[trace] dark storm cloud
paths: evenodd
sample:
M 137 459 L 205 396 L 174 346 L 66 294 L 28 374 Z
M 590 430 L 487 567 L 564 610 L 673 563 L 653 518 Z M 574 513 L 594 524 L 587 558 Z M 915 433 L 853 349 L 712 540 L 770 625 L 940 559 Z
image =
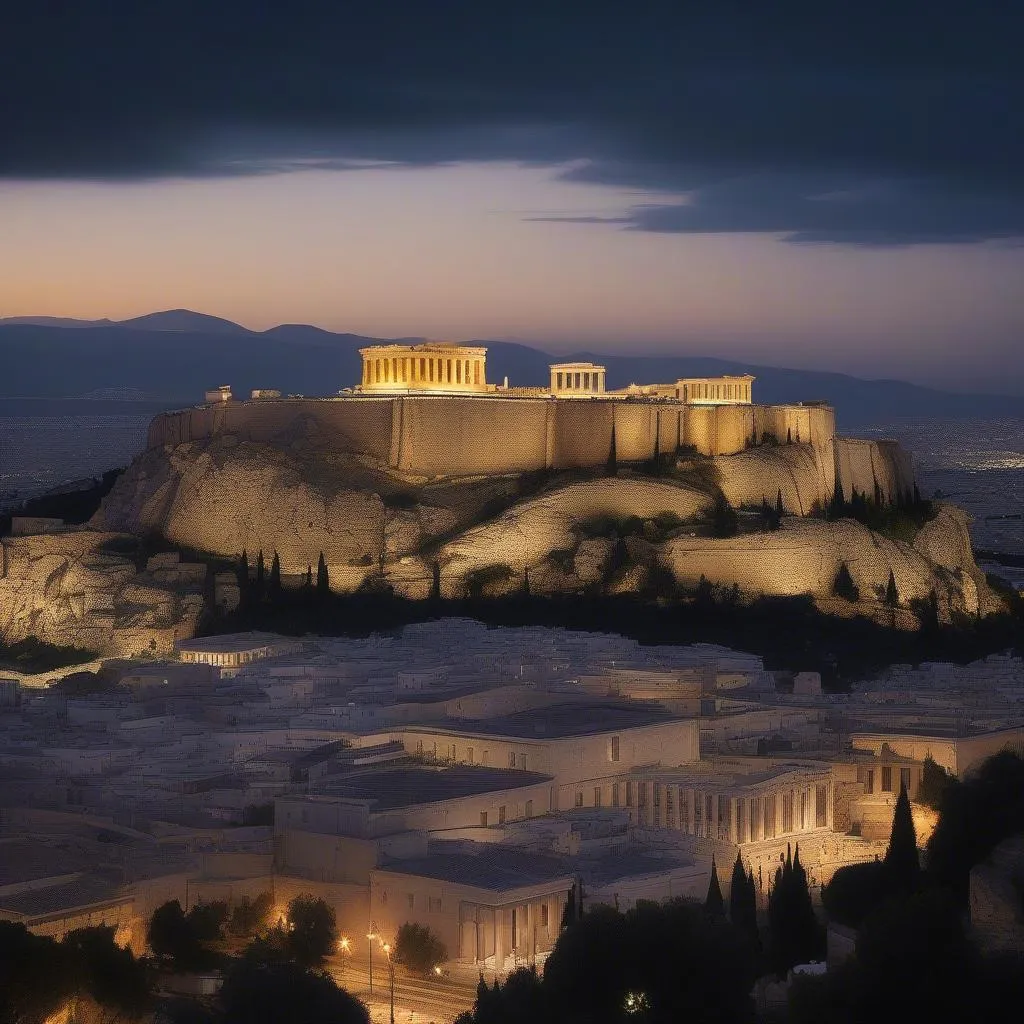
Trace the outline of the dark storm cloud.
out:
M 1012 3 L 821 4 L 704 2 L 464 3 L 429 0 L 377 3 L 129 0 L 13 0 L 0 12 L 0 176 L 11 178 L 119 179 L 263 173 L 368 160 L 421 166 L 463 160 L 581 161 L 570 178 L 666 194 L 665 202 L 637 206 L 628 213 L 628 226 L 652 231 L 779 231 L 798 239 L 887 243 L 998 238 L 1021 234 L 1024 217 L 1024 74 L 1020 55 L 1024 8 Z

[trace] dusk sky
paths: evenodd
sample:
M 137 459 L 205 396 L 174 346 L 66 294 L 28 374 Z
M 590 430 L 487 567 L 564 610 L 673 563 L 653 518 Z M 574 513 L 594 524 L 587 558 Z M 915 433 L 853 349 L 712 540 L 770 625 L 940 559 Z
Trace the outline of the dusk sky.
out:
M 1024 392 L 1024 60 L 1024 7 L 1009 3 L 601 3 L 302 2 L 32 2 L 5 5 L 0 17 L 0 314 L 121 318 L 184 306 L 260 329 L 292 321 L 372 335 L 522 339 L 552 350 L 695 354 L 909 379 L 960 389 Z

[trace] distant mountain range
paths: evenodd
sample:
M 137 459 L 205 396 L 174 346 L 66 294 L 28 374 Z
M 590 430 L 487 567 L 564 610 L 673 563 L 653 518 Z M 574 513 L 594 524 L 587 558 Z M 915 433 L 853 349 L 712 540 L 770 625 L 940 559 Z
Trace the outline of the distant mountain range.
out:
M 33 317 L 0 319 L 0 398 L 142 400 L 173 406 L 198 403 L 207 388 L 229 383 L 239 395 L 257 387 L 311 396 L 331 395 L 358 382 L 362 373 L 358 349 L 383 339 L 326 331 L 309 325 L 287 324 L 258 333 L 221 318 L 185 310 L 171 310 L 120 321 Z M 673 380 L 681 377 L 749 372 L 756 376 L 755 398 L 764 403 L 821 400 L 834 404 L 842 428 L 901 417 L 979 417 L 1024 416 L 1024 397 L 951 393 L 894 380 L 866 380 L 842 374 L 764 366 L 709 357 L 673 356 L 610 356 L 581 352 L 559 358 L 524 344 L 480 340 L 488 348 L 487 371 L 490 381 L 508 380 L 519 385 L 545 385 L 549 379 L 548 364 L 563 359 L 591 359 L 607 367 L 608 387 Z

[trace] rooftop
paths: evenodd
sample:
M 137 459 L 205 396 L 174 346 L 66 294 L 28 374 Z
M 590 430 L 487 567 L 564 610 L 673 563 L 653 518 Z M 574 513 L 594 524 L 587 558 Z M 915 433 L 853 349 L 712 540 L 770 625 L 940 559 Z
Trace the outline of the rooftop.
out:
M 255 631 L 240 633 L 219 635 L 176 642 L 176 649 L 180 651 L 222 653 L 235 653 L 294 642 L 279 634 Z
M 379 811 L 537 785 L 550 781 L 549 777 L 538 773 L 464 765 L 448 767 L 427 767 L 419 765 L 407 765 L 329 781 L 320 794 L 374 802 Z
M 629 703 L 601 702 L 576 702 L 553 705 L 494 718 L 488 721 L 445 720 L 436 727 L 425 726 L 423 731 L 446 731 L 488 736 L 499 736 L 538 740 L 597 734 L 664 723 L 671 721 L 681 721 L 659 706 L 633 701 Z

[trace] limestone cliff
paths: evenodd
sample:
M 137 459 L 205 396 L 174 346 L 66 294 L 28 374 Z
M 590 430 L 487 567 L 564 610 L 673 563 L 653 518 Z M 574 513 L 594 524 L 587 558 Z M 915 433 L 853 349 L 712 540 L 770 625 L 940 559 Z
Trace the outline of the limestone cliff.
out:
M 33 636 L 52 644 L 76 646 L 108 654 L 170 653 L 175 639 L 192 636 L 203 604 L 201 587 L 172 586 L 160 582 L 151 574 L 137 572 L 133 561 L 107 550 L 121 535 L 87 530 L 74 530 L 62 533 L 3 538 L 0 568 L 0 638 L 11 643 Z
M 390 466 L 388 460 L 341 446 L 313 419 L 294 421 L 270 440 L 255 441 L 222 431 L 203 438 L 148 449 L 119 480 L 90 524 L 96 529 L 161 534 L 180 546 L 235 558 L 241 551 L 278 553 L 285 577 L 302 575 L 324 553 L 334 590 L 353 590 L 375 576 L 409 597 L 425 597 L 436 587 L 450 597 L 474 588 L 490 594 L 528 585 L 534 593 L 573 592 L 585 587 L 611 593 L 640 589 L 667 573 L 685 588 L 701 578 L 751 594 L 809 594 L 828 599 L 840 565 L 845 562 L 866 603 L 875 600 L 893 573 L 903 604 L 938 593 L 942 613 L 988 611 L 1000 606 L 973 561 L 964 513 L 945 505 L 910 545 L 886 539 L 851 520 L 833 522 L 799 517 L 830 500 L 837 472 L 846 492 L 903 494 L 912 483 L 909 458 L 896 445 L 875 442 L 763 444 L 730 455 L 681 457 L 668 478 L 644 477 L 625 468 L 615 477 L 595 477 L 601 469 L 541 470 L 534 474 L 423 477 Z M 714 540 L 702 520 L 719 490 L 736 507 L 781 502 L 788 513 L 780 531 L 762 531 L 750 520 L 735 537 Z M 588 534 L 586 521 L 602 516 L 638 520 L 629 536 Z

